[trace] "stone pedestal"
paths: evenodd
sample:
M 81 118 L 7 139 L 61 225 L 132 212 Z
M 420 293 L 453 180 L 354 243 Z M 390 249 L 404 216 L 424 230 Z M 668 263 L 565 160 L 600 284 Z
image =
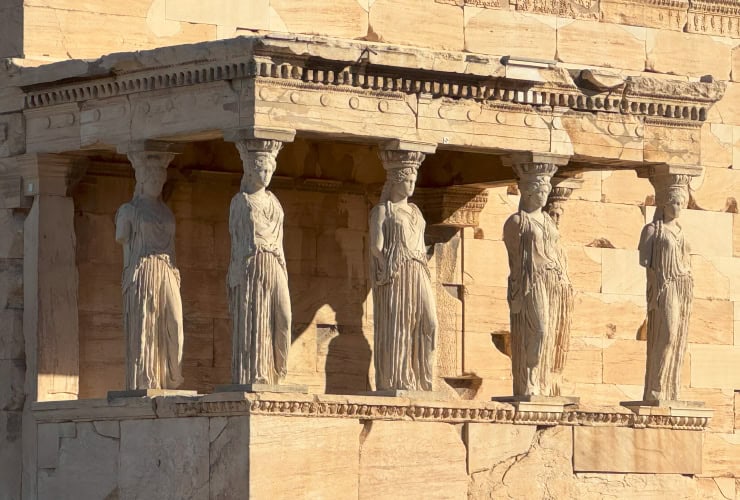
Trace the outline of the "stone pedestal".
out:
M 554 396 L 543 396 L 532 395 L 528 396 L 515 396 L 493 397 L 492 401 L 511 404 L 516 408 L 517 412 L 538 412 L 563 413 L 566 407 L 576 405 L 580 402 L 580 398 L 576 397 Z
M 711 418 L 713 414 L 713 410 L 705 407 L 704 402 L 698 401 L 651 400 L 645 401 L 626 401 L 619 403 L 632 411 L 637 415 L 649 416 L 697 417 Z
M 229 384 L 216 386 L 214 392 L 217 393 L 228 393 L 232 392 L 237 393 L 287 393 L 308 394 L 308 387 L 304 385 L 286 384 L 287 385 L 269 384 L 264 384 L 256 383 L 254 384 Z
M 126 398 L 137 398 L 146 397 L 150 398 L 172 396 L 196 396 L 198 395 L 197 391 L 189 390 L 154 389 L 139 389 L 135 390 L 113 391 L 107 392 L 107 398 L 109 402 L 115 399 Z
M 450 396 L 446 393 L 438 391 L 428 391 L 406 390 L 391 389 L 391 390 L 370 391 L 363 393 L 364 396 L 389 397 L 404 398 L 416 400 L 439 401 L 451 400 Z

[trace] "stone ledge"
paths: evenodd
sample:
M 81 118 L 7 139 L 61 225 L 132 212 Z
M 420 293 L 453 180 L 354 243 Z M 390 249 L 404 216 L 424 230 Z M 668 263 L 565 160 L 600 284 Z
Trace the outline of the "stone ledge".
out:
M 708 416 L 638 415 L 625 408 L 613 407 L 570 407 L 560 412 L 516 410 L 514 406 L 504 403 L 462 400 L 454 401 L 436 401 L 399 397 L 258 393 L 225 393 L 195 397 L 175 396 L 168 397 L 119 399 L 111 402 L 104 400 L 88 400 L 33 403 L 32 407 L 37 422 L 82 421 L 93 420 L 190 417 L 209 416 L 268 415 L 379 420 L 418 421 L 453 423 L 479 422 L 530 425 L 603 426 L 641 428 L 665 428 L 681 430 L 705 430 L 709 420 Z

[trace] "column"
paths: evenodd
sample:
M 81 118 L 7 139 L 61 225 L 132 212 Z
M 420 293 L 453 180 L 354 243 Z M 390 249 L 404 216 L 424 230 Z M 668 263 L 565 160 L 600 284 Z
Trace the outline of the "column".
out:
M 424 236 L 426 223 L 420 209 L 407 199 L 414 193 L 418 170 L 426 155 L 436 151 L 436 145 L 402 141 L 394 141 L 381 146 L 380 157 L 387 176 L 378 205 L 371 210 L 369 227 L 370 239 L 371 280 L 374 310 L 374 354 L 376 395 L 398 395 L 439 390 L 435 374 L 435 352 L 438 333 L 438 324 L 435 294 L 428 269 Z

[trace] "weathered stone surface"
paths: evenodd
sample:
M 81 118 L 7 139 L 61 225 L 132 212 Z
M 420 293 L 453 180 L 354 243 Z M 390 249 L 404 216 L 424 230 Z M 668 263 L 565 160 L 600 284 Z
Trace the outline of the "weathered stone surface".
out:
M 715 259 L 698 255 L 692 255 L 691 264 L 694 281 L 694 297 L 717 300 L 727 300 L 731 298 L 731 285 L 729 277 L 722 272 L 720 263 Z
M 566 362 L 563 377 L 566 382 L 601 383 L 603 375 L 603 338 L 572 337 Z M 579 396 L 576 392 L 571 394 Z
M 176 1 L 166 0 L 166 20 L 171 21 L 177 21 L 195 24 L 205 24 L 246 28 L 256 30 L 269 28 L 270 14 L 270 0 L 249 0 L 245 1 L 229 0 L 216 0 L 208 6 L 196 0 L 180 0 Z
M 692 195 L 698 207 L 704 210 L 724 212 L 733 212 L 737 211 L 738 195 L 740 191 L 740 171 L 735 169 L 729 169 L 730 162 L 725 163 L 724 168 L 705 168 L 701 176 L 693 179 L 691 185 L 692 191 Z
M 125 47 L 129 50 L 143 49 L 166 45 L 171 45 L 216 39 L 216 27 L 208 24 L 195 24 L 167 21 L 164 17 L 164 8 L 161 13 L 157 12 L 150 19 L 128 15 L 116 15 L 29 6 L 24 9 L 24 53 L 31 58 L 58 60 L 70 58 L 92 58 L 122 50 L 120 38 L 105 40 L 89 36 L 98 26 L 105 25 L 112 32 L 125 33 Z
M 644 383 L 646 350 L 646 342 L 635 340 L 623 340 L 619 339 L 612 342 L 606 343 L 603 354 L 604 364 L 604 370 L 603 375 L 604 383 L 641 385 Z
M 736 214 L 732 214 L 733 226 L 732 231 L 733 237 L 733 256 L 740 257 L 740 215 Z
M 208 499 L 209 495 L 209 427 L 207 418 L 178 418 L 174 419 L 139 420 L 125 421 L 121 422 L 121 434 L 118 483 L 120 498 L 154 497 L 159 498 Z
M 560 222 L 559 230 L 564 243 L 568 245 L 597 246 L 601 240 L 606 240 L 610 244 L 604 244 L 605 248 L 636 249 L 639 238 L 640 232 L 644 223 L 644 217 L 639 207 L 622 204 L 610 203 L 596 203 L 572 199 L 566 203 L 565 213 Z
M 631 295 L 643 295 L 645 292 L 645 270 L 639 265 L 638 250 L 628 250 L 604 248 L 602 251 L 602 284 L 601 291 L 606 294 Z
M 468 497 L 474 499 L 497 498 L 577 498 L 577 493 L 574 488 L 572 461 L 573 453 L 573 428 L 561 426 L 543 430 L 537 432 L 532 446 L 526 455 L 513 457 L 498 463 L 488 471 L 480 472 L 472 476 Z
M 707 477 L 740 477 L 740 434 L 734 433 L 721 434 L 719 433 L 705 433 L 704 450 L 701 475 Z
M 359 2 L 355 0 L 325 1 L 313 3 L 311 9 L 307 9 L 302 5 L 289 0 L 269 0 L 269 14 L 270 30 L 294 33 L 302 33 L 324 35 L 343 38 L 356 38 L 365 37 L 368 33 L 368 13 L 367 2 Z
M 370 5 L 369 18 L 369 32 L 372 39 L 383 42 L 451 50 L 462 50 L 464 46 L 464 32 L 463 9 L 457 6 L 427 2 L 423 0 L 377 0 Z M 414 18 L 415 29 L 410 29 L 407 20 Z
M 506 287 L 509 273 L 508 272 L 506 248 L 503 242 L 485 239 L 466 239 L 464 247 L 464 254 L 465 278 L 466 284 L 481 286 Z
M 705 407 L 713 410 L 713 414 L 708 426 L 708 430 L 712 432 L 732 433 L 734 428 L 734 408 L 733 391 L 726 389 L 709 389 L 691 388 L 687 387 L 682 390 L 680 396 L 682 400 L 691 401 L 704 401 Z
M 21 422 L 21 412 L 15 411 L 0 411 L 0 499 L 7 500 L 13 500 L 21 498 L 21 479 L 22 459 Z
M 573 466 L 575 472 L 657 473 L 698 474 L 702 469 L 702 433 L 698 432 L 667 429 L 638 429 L 618 427 L 598 427 L 576 426 L 574 430 Z M 671 453 L 665 454 L 666 447 L 670 447 Z M 639 449 L 641 453 L 635 453 L 634 449 Z
M 465 50 L 472 52 L 534 58 L 549 60 L 554 60 L 556 52 L 556 21 L 554 17 L 524 13 L 506 10 L 476 8 L 478 7 L 464 6 L 465 22 Z
M 557 41 L 557 51 L 558 59 L 563 62 L 641 71 L 645 68 L 645 43 L 647 35 L 645 28 L 634 27 L 593 21 L 562 19 L 558 20 Z
M 702 127 L 701 138 L 701 166 L 708 167 L 727 168 L 733 165 L 733 126 L 729 125 L 711 123 L 707 123 Z
M 210 491 L 210 499 L 217 500 L 237 499 L 250 494 L 249 483 L 250 476 L 249 457 L 249 416 L 236 416 L 234 417 L 213 417 L 209 419 L 209 429 Z
M 740 387 L 740 372 L 737 368 L 740 364 L 740 346 L 707 345 L 701 344 L 689 344 L 689 350 L 691 357 L 691 386 L 702 388 L 725 388 L 730 389 Z
M 26 369 L 24 360 L 20 359 L 0 359 L 0 411 L 22 411 L 25 398 L 24 387 Z
M 621 295 L 602 293 L 576 293 L 571 331 L 573 336 L 594 337 L 603 337 L 609 339 L 633 339 L 637 338 L 646 316 L 644 295 Z
M 297 496 L 309 498 L 356 497 L 358 490 L 358 456 L 362 426 L 354 419 L 313 418 L 297 420 L 291 417 L 267 416 L 251 416 L 249 423 L 249 473 L 250 481 L 249 498 L 273 498 Z M 279 481 L 275 481 L 275 471 L 280 471 L 283 475 Z M 233 453 L 244 453 L 245 449 L 234 447 Z M 390 449 L 379 456 L 388 456 Z
M 601 291 L 602 283 L 602 271 L 601 267 L 602 249 L 583 246 L 565 246 L 566 253 L 568 261 L 568 274 L 574 289 L 579 292 L 593 292 L 597 293 Z
M 453 498 L 464 498 L 467 493 L 466 452 L 459 428 L 449 424 L 429 422 L 373 421 L 363 433 L 364 439 L 360 447 L 360 466 L 359 499 L 395 498 L 400 490 L 409 497 L 444 499 Z M 419 481 L 423 477 L 427 480 Z
M 726 80 L 730 78 L 731 45 L 715 38 L 703 35 L 677 32 L 665 30 L 658 30 L 648 29 L 646 37 L 646 44 L 647 58 L 646 69 L 661 73 L 667 73 L 697 77 L 705 75 L 712 75 L 715 79 Z
M 689 334 L 688 341 L 693 343 L 706 344 L 726 344 L 730 345 L 734 344 L 734 307 L 732 302 L 719 300 L 694 299 L 692 303 L 692 312 L 689 324 Z
M 118 478 L 119 442 L 116 438 L 102 434 L 96 430 L 92 422 L 80 422 L 71 426 L 76 427 L 75 435 L 59 438 L 58 463 L 56 469 L 40 469 L 38 477 L 38 493 L 40 499 L 109 498 L 118 494 Z M 117 427 L 119 422 L 111 422 Z
M 468 475 L 495 467 L 496 465 L 513 457 L 526 454 L 532 446 L 537 431 L 536 426 L 506 424 L 496 425 L 473 423 L 468 423 L 466 427 L 467 459 Z
M 637 177 L 635 170 L 614 170 L 601 172 L 601 188 L 603 196 L 602 201 L 610 203 L 634 205 L 640 205 L 644 204 L 646 199 L 652 192 L 652 188 L 647 179 Z
M 599 3 L 601 20 L 605 22 L 637 26 L 643 26 L 678 31 L 682 31 L 687 19 L 688 0 L 679 0 L 670 3 L 648 2 L 641 0 L 601 0 Z

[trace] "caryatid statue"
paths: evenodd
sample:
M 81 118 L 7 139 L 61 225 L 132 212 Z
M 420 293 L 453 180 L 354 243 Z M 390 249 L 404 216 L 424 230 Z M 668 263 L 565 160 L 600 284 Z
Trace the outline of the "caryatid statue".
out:
M 558 230 L 550 215 L 543 210 L 551 190 L 551 178 L 558 169 L 554 161 L 563 159 L 542 154 L 542 158 L 530 154 L 525 157 L 512 156 L 512 166 L 519 179 L 518 184 L 521 196 L 518 212 L 509 217 L 504 226 L 504 240 L 508 254 L 510 273 L 508 283 L 508 301 L 510 309 L 513 387 L 514 396 L 559 396 L 561 380 L 569 345 L 573 293 L 567 270 L 567 265 Z
M 371 263 L 371 275 L 374 309 L 374 359 L 377 391 L 390 390 L 432 391 L 433 383 L 434 354 L 437 326 L 435 298 L 428 267 L 424 240 L 425 220 L 419 208 L 407 200 L 414 192 L 418 169 L 425 156 L 423 152 L 386 149 L 379 152 L 386 172 L 386 180 L 378 205 L 372 209 L 369 220 Z
M 690 176 L 685 174 L 671 174 L 669 166 L 651 167 L 650 181 L 655 188 L 656 209 L 653 221 L 643 228 L 639 245 L 640 265 L 646 268 L 647 284 L 646 294 L 648 318 L 647 323 L 647 359 L 643 401 L 674 401 L 679 399 L 680 376 L 687 345 L 688 330 L 693 294 L 693 284 L 689 247 L 678 219 L 682 210 L 688 203 L 688 187 Z
M 233 337 L 232 380 L 233 384 L 259 384 L 278 385 L 287 375 L 288 353 L 291 342 L 291 306 L 288 285 L 288 276 L 283 247 L 283 228 L 284 212 L 275 195 L 266 189 L 276 168 L 276 157 L 283 143 L 275 140 L 241 139 L 235 141 L 243 164 L 243 174 L 240 191 L 232 199 L 230 207 L 229 228 L 231 239 L 231 255 L 228 273 L 228 291 Z
M 175 217 L 161 198 L 162 189 L 167 177 L 167 167 L 174 156 L 166 147 L 158 148 L 148 145 L 141 150 L 130 150 L 127 155 L 135 170 L 136 185 L 133 199 L 120 207 L 116 215 L 116 240 L 123 245 L 124 261 L 122 282 L 124 327 L 126 339 L 126 353 L 125 384 L 127 390 L 164 389 L 176 389 L 183 381 L 181 366 L 183 347 L 183 317 L 180 290 L 180 278 L 175 259 Z

